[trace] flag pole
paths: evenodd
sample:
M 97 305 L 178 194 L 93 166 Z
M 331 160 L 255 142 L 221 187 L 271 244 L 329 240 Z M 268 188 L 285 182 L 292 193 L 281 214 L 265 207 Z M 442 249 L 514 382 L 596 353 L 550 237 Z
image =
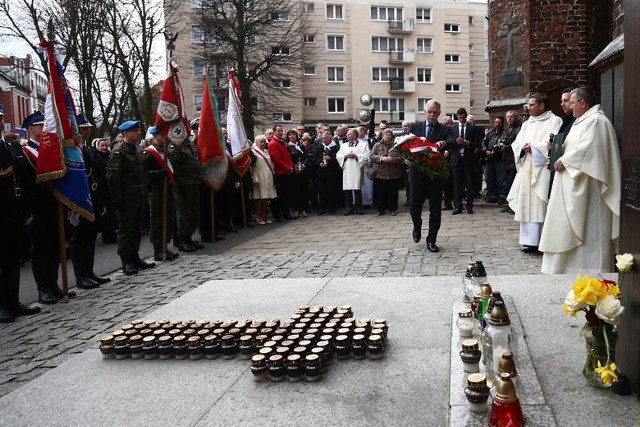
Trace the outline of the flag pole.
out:
M 163 176 L 162 199 L 162 257 L 165 262 L 167 258 L 167 250 L 168 232 L 167 228 L 168 218 L 167 219 L 168 211 L 168 177 L 168 173 Z M 164 164 L 167 165 L 167 147 L 166 138 L 163 138 L 163 148 Z
M 243 223 L 245 230 L 247 227 L 247 218 L 246 214 L 245 201 L 243 185 L 243 180 L 241 175 L 240 184 L 241 206 L 243 219 Z
M 211 213 L 210 217 L 211 227 L 211 235 L 212 241 L 214 241 L 215 242 L 217 234 L 216 231 L 215 219 L 214 200 L 214 189 L 210 187 L 209 189 L 210 191 L 210 209 Z
M 63 297 L 62 302 L 68 303 L 69 301 L 68 275 L 67 268 L 67 263 L 65 239 L 64 215 L 63 204 L 57 199 L 57 212 L 58 226 L 59 248 L 60 256 L 59 256 L 62 275 L 63 293 Z

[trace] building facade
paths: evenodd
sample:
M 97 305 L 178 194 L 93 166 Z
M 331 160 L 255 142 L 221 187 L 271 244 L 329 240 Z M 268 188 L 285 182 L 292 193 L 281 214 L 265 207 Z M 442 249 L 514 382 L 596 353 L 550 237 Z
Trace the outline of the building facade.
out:
M 453 115 L 459 107 L 464 107 L 481 121 L 487 122 L 489 117 L 485 110 L 489 97 L 489 57 L 487 7 L 486 0 L 404 1 L 328 0 L 296 2 L 292 10 L 302 14 L 308 23 L 300 36 L 304 41 L 302 62 L 299 67 L 298 78 L 280 85 L 268 100 L 258 99 L 256 105 L 258 119 L 257 132 L 281 122 L 286 128 L 301 124 L 311 127 L 320 122 L 354 125 L 360 123 L 357 116 L 362 109 L 376 109 L 376 123 L 384 119 L 397 126 L 404 120 L 422 120 L 425 102 L 434 97 L 441 100 L 443 114 Z M 198 116 L 202 95 L 204 68 L 198 52 L 206 38 L 204 30 L 183 19 L 180 25 L 169 28 L 182 34 L 175 42 L 172 59 L 181 67 L 181 78 L 188 116 Z M 226 70 L 217 70 L 218 100 L 223 112 L 226 105 Z M 367 107 L 360 104 L 360 96 L 366 93 L 373 95 L 373 104 Z M 185 2 L 182 16 L 187 17 L 195 2 Z

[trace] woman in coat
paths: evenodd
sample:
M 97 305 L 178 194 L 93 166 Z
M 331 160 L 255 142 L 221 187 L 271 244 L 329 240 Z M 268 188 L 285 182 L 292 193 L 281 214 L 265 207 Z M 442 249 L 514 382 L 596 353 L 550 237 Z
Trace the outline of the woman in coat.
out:
M 373 163 L 371 168 L 375 170 L 375 176 L 373 180 L 374 186 L 374 198 L 377 204 L 378 216 L 384 215 L 385 211 L 388 209 L 393 217 L 397 214 L 398 200 L 398 193 L 403 174 L 403 161 L 396 150 L 391 150 L 394 144 L 394 135 L 392 129 L 385 129 L 383 132 L 383 139 L 374 145 L 370 155 L 370 159 Z

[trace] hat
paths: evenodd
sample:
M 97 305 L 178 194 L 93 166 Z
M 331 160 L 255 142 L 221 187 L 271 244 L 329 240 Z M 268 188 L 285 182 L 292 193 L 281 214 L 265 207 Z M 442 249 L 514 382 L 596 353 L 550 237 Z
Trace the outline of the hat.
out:
M 93 125 L 87 120 L 83 114 L 77 114 L 76 117 L 77 123 L 79 127 L 93 127 Z
M 156 127 L 158 126 L 153 126 L 148 129 L 148 133 L 151 135 L 156 135 L 159 131 L 160 130 Z
M 190 121 L 190 127 L 193 129 L 197 128 L 199 124 L 200 119 L 198 118 L 196 118 Z
M 121 131 L 127 131 L 131 130 L 135 128 L 139 128 L 140 126 L 140 121 L 136 120 L 129 120 L 131 121 L 126 121 L 118 126 L 118 130 Z
M 23 129 L 27 129 L 32 125 L 40 124 L 44 124 L 45 119 L 43 113 L 39 112 L 35 112 L 30 115 L 23 120 L 22 127 Z
M 4 116 L 3 106 L 4 105 L 0 104 L 0 116 Z

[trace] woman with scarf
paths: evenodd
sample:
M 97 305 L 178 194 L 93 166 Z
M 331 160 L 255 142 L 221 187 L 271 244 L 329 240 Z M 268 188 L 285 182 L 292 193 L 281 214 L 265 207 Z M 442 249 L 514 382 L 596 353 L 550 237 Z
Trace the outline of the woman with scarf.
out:
M 109 157 L 109 141 L 103 138 L 94 138 L 91 144 L 90 155 L 93 168 L 91 184 L 93 188 L 91 193 L 94 210 L 102 235 L 103 243 L 108 244 L 116 243 L 116 232 L 118 224 L 115 206 L 110 194 L 107 184 L 106 175 L 106 170 Z
M 373 146 L 370 156 L 372 163 L 372 167 L 376 172 L 373 182 L 374 200 L 376 200 L 378 216 L 384 215 L 387 208 L 392 216 L 397 215 L 398 199 L 399 186 L 403 176 L 403 161 L 396 150 L 390 150 L 394 144 L 394 135 L 392 129 L 385 129 L 382 134 L 382 140 Z
M 250 193 L 250 197 L 254 202 L 254 207 L 256 214 L 256 222 L 261 225 L 273 222 L 268 219 L 267 213 L 269 201 L 276 197 L 276 190 L 274 182 L 274 167 L 270 156 L 267 150 L 267 141 L 265 135 L 258 135 L 255 139 L 252 150 L 256 158 L 256 162 L 251 168 L 251 174 L 253 185 Z
M 291 205 L 292 209 L 291 216 L 293 218 L 307 217 L 306 207 L 307 201 L 307 176 L 305 163 L 306 161 L 306 155 L 300 144 L 297 130 L 293 129 L 286 133 L 287 146 L 290 155 L 292 159 L 293 173 L 291 177 Z

